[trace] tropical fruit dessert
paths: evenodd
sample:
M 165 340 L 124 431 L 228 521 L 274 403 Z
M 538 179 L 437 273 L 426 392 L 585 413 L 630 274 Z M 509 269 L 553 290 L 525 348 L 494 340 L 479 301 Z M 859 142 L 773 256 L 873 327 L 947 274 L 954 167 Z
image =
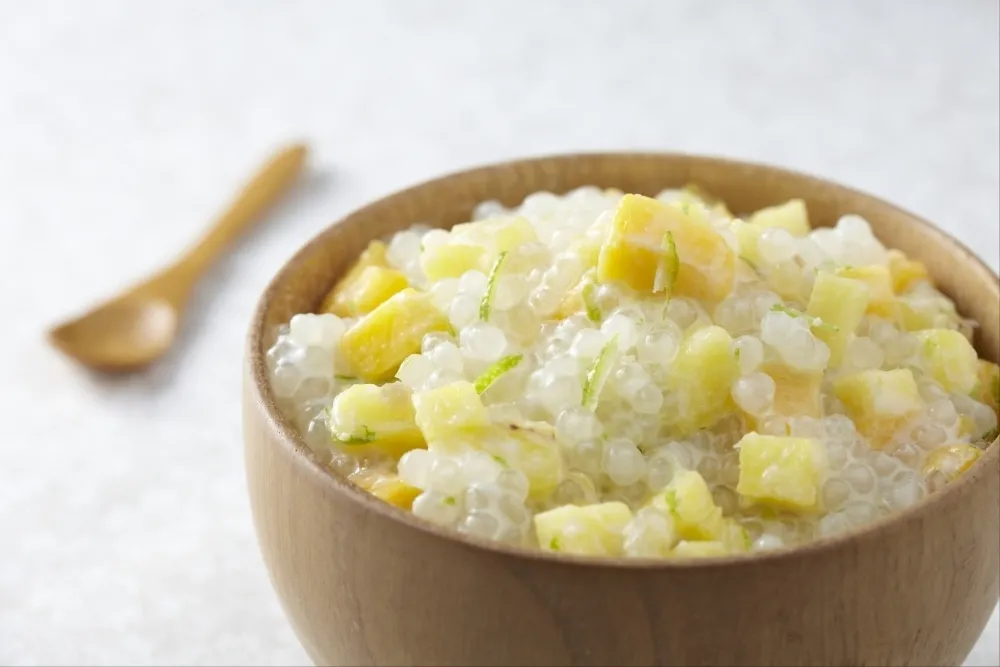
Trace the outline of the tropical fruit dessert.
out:
M 863 218 L 847 215 L 831 227 L 812 227 L 806 203 L 798 199 L 738 215 L 697 187 L 662 191 L 656 198 L 586 186 L 563 195 L 537 192 L 511 210 L 491 201 L 479 205 L 471 221 L 447 230 L 416 226 L 371 244 L 313 312 L 294 316 L 267 352 L 273 394 L 319 462 L 389 504 L 470 536 L 563 554 L 656 559 L 705 558 L 784 548 L 847 531 L 907 507 L 962 476 L 997 436 L 1000 370 L 978 356 L 971 342 L 974 327 L 932 283 L 923 264 L 881 244 Z

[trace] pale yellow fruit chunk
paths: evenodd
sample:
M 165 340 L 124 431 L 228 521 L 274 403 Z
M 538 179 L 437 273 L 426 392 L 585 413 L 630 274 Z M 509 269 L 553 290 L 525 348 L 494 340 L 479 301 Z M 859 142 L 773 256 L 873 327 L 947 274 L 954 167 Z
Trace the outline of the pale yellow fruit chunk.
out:
M 905 423 L 920 413 L 924 406 L 913 375 L 909 369 L 869 370 L 836 379 L 833 386 L 835 395 L 842 401 L 860 433 L 866 437 L 874 448 L 884 447 Z
M 387 249 L 384 243 L 376 240 L 371 242 L 361 254 L 358 259 L 335 285 L 326 296 L 319 309 L 320 313 L 332 313 L 342 316 L 349 316 L 345 302 L 345 295 L 353 291 L 355 282 L 366 268 L 371 267 L 390 268 L 387 261 Z
M 457 278 L 470 270 L 483 270 L 487 255 L 487 250 L 481 246 L 456 242 L 443 244 L 423 251 L 420 258 L 421 267 L 428 280 L 432 282 L 448 278 Z
M 735 254 L 723 238 L 704 218 L 696 206 L 686 210 L 643 196 L 630 194 L 623 197 L 615 213 L 610 232 L 602 247 L 598 262 L 598 279 L 602 282 L 623 282 L 634 290 L 651 293 L 661 286 L 664 293 L 718 302 L 732 290 L 735 273 Z M 671 286 L 656 277 L 668 269 L 674 253 L 678 266 Z
M 921 360 L 926 371 L 948 392 L 968 394 L 974 389 L 978 381 L 979 367 L 979 360 L 976 352 L 969 341 L 958 331 L 947 329 L 931 329 L 914 333 L 921 344 Z
M 751 215 L 748 222 L 765 228 L 770 227 L 782 228 L 796 236 L 806 236 L 811 230 L 808 218 L 807 208 L 804 201 L 800 199 L 793 199 L 782 204 L 762 209 Z
M 667 511 L 673 519 L 679 538 L 687 540 L 721 540 L 726 532 L 727 524 L 723 517 L 721 508 L 716 505 L 706 483 L 699 473 L 692 471 L 680 471 L 662 492 L 652 499 L 653 505 Z
M 912 260 L 899 250 L 889 250 L 887 254 L 889 259 L 889 268 L 894 292 L 898 295 L 906 292 L 915 284 L 922 281 L 929 280 L 929 274 L 924 264 L 916 260 Z
M 816 277 L 806 312 L 810 316 L 820 318 L 826 326 L 816 327 L 813 332 L 829 346 L 831 355 L 829 365 L 834 368 L 841 363 L 844 349 L 865 315 L 870 298 L 868 286 L 861 281 L 836 276 L 822 271 Z
M 895 294 L 893 290 L 891 274 L 888 267 L 879 265 L 867 265 L 869 266 L 845 267 L 836 270 L 836 276 L 861 281 L 868 287 L 869 295 L 867 313 L 890 319 L 895 315 Z
M 335 440 L 341 446 L 360 455 L 376 449 L 396 459 L 407 451 L 425 446 L 425 441 L 416 425 L 409 388 L 399 382 L 384 385 L 358 384 L 347 388 L 337 395 L 329 411 L 328 427 Z
M 411 486 L 402 481 L 397 476 L 393 475 L 386 477 L 381 477 L 374 481 L 369 490 L 373 495 L 388 503 L 407 510 L 411 509 L 413 501 L 421 493 L 420 489 Z
M 736 492 L 755 503 L 798 511 L 812 511 L 818 507 L 819 489 L 825 470 L 825 458 L 820 445 L 812 439 L 761 435 L 753 432 L 744 436 L 737 446 L 739 450 L 740 474 Z
M 669 554 L 676 558 L 706 558 L 730 555 L 731 552 L 727 545 L 720 541 L 680 541 Z
M 413 405 L 415 409 L 415 421 L 427 441 L 433 441 L 451 436 L 458 432 L 485 426 L 489 424 L 488 415 L 480 397 L 472 383 L 465 381 L 459 381 L 438 388 L 422 391 L 413 395 Z
M 726 330 L 717 326 L 708 326 L 694 332 L 686 338 L 669 372 L 668 387 L 676 395 L 678 412 L 674 417 L 674 426 L 682 434 L 710 426 L 720 418 L 734 409 L 730 393 L 731 384 L 739 374 L 738 365 L 732 351 L 732 338 Z
M 409 355 L 419 353 L 424 335 L 432 331 L 446 331 L 450 329 L 449 321 L 432 303 L 429 294 L 408 288 L 397 293 L 366 315 L 344 334 L 341 343 L 342 353 L 359 377 L 367 381 L 376 382 L 392 378 L 402 361 Z
M 582 555 L 618 555 L 622 553 L 623 532 L 632 517 L 630 509 L 624 503 L 615 501 L 593 505 L 582 506 L 566 505 L 537 514 L 534 518 L 534 525 L 538 544 L 543 550 Z
M 982 450 L 974 446 L 965 444 L 959 444 L 942 447 L 935 450 L 928 455 L 923 469 L 925 476 L 930 476 L 935 473 L 940 473 L 949 482 L 953 481 L 970 468 L 982 456 Z
M 775 393 L 773 407 L 775 413 L 785 416 L 801 416 L 818 417 L 822 416 L 821 388 L 823 376 L 822 372 L 808 372 L 798 371 L 779 363 L 766 362 L 760 369 L 775 381 Z

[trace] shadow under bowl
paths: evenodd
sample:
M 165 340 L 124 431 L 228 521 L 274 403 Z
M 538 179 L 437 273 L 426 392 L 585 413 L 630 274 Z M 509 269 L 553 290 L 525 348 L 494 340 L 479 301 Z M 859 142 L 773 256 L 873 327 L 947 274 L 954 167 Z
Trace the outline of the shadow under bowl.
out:
M 907 510 L 845 535 L 776 553 L 691 562 L 604 560 L 551 555 L 495 545 L 440 529 L 380 501 L 320 467 L 277 408 L 268 384 L 264 354 L 278 327 L 298 312 L 311 312 L 367 243 L 419 222 L 444 227 L 468 220 L 475 205 L 490 198 L 512 206 L 534 191 L 564 192 L 586 184 L 652 195 L 664 188 L 695 182 L 726 201 L 734 211 L 750 211 L 798 196 L 806 201 L 814 225 L 831 225 L 844 213 L 864 216 L 884 243 L 926 263 L 936 284 L 956 301 L 961 313 L 980 322 L 975 344 L 982 358 L 1000 359 L 1000 295 L 997 278 L 970 250 L 923 220 L 878 199 L 831 182 L 777 168 L 710 157 L 625 153 L 554 156 L 493 165 L 446 176 L 391 195 L 347 216 L 311 241 L 283 267 L 259 301 L 248 341 L 243 409 L 246 467 L 251 505 L 264 561 L 291 624 L 311 658 L 320 665 L 959 665 L 970 652 L 997 602 L 1000 565 L 1000 447 L 995 441 L 971 470 L 947 488 Z

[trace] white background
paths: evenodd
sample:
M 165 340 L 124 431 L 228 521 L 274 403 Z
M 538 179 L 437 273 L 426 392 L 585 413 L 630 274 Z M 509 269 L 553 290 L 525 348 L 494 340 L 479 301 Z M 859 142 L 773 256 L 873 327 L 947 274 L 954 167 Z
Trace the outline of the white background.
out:
M 469 165 L 528 154 L 595 149 L 666 149 L 731 155 L 781 164 L 825 175 L 888 198 L 935 221 L 977 250 L 995 270 L 998 266 L 998 4 L 992 0 L 805 2 L 606 2 L 284 1 L 56 2 L 0 0 L 0 411 L 0 664 L 300 664 L 306 661 L 279 609 L 258 555 L 245 495 L 239 424 L 240 365 L 244 333 L 255 298 L 274 271 L 307 238 L 350 209 L 407 184 Z M 304 188 L 206 280 L 177 353 L 149 374 L 124 381 L 94 380 L 45 346 L 43 328 L 164 262 L 192 240 L 272 146 L 301 136 L 315 147 L 312 176 Z M 1000 665 L 996 613 L 969 664 Z

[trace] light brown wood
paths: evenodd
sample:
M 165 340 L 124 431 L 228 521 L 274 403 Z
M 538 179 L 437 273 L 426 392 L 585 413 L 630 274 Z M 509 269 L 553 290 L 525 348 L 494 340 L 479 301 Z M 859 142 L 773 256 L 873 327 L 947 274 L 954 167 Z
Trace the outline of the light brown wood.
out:
M 51 343 L 87 367 L 106 372 L 137 371 L 163 356 L 175 341 L 180 320 L 194 286 L 210 265 L 223 254 L 232 242 L 255 222 L 286 192 L 302 171 L 307 150 L 305 146 L 293 144 L 269 159 L 202 239 L 171 266 L 86 313 L 54 327 L 48 334 Z
M 812 177 L 763 166 L 709 158 L 662 154 L 614 154 L 552 157 L 491 166 L 448 176 L 387 197 L 355 212 L 314 239 L 284 267 L 261 298 L 249 335 L 244 394 L 244 435 L 249 494 L 262 553 L 276 591 L 299 639 L 317 665 L 960 665 L 979 636 L 997 602 L 1000 564 L 1000 444 L 994 442 L 972 469 L 944 491 L 891 518 L 849 534 L 785 552 L 695 563 L 635 562 L 573 558 L 500 547 L 438 529 L 376 499 L 320 468 L 276 407 L 267 385 L 264 353 L 278 326 L 295 313 L 312 310 L 367 242 L 419 221 L 444 227 L 467 219 L 478 201 L 495 198 L 510 206 L 537 189 L 562 192 L 587 183 L 647 194 L 693 181 L 722 197 L 736 211 L 749 211 L 794 197 L 805 198 L 814 222 L 827 225 L 848 212 L 865 216 L 883 241 L 925 262 L 938 285 L 956 300 L 962 312 L 982 323 L 975 342 L 982 357 L 1000 359 L 1000 292 L 997 277 L 963 246 L 924 221 L 873 197 Z

